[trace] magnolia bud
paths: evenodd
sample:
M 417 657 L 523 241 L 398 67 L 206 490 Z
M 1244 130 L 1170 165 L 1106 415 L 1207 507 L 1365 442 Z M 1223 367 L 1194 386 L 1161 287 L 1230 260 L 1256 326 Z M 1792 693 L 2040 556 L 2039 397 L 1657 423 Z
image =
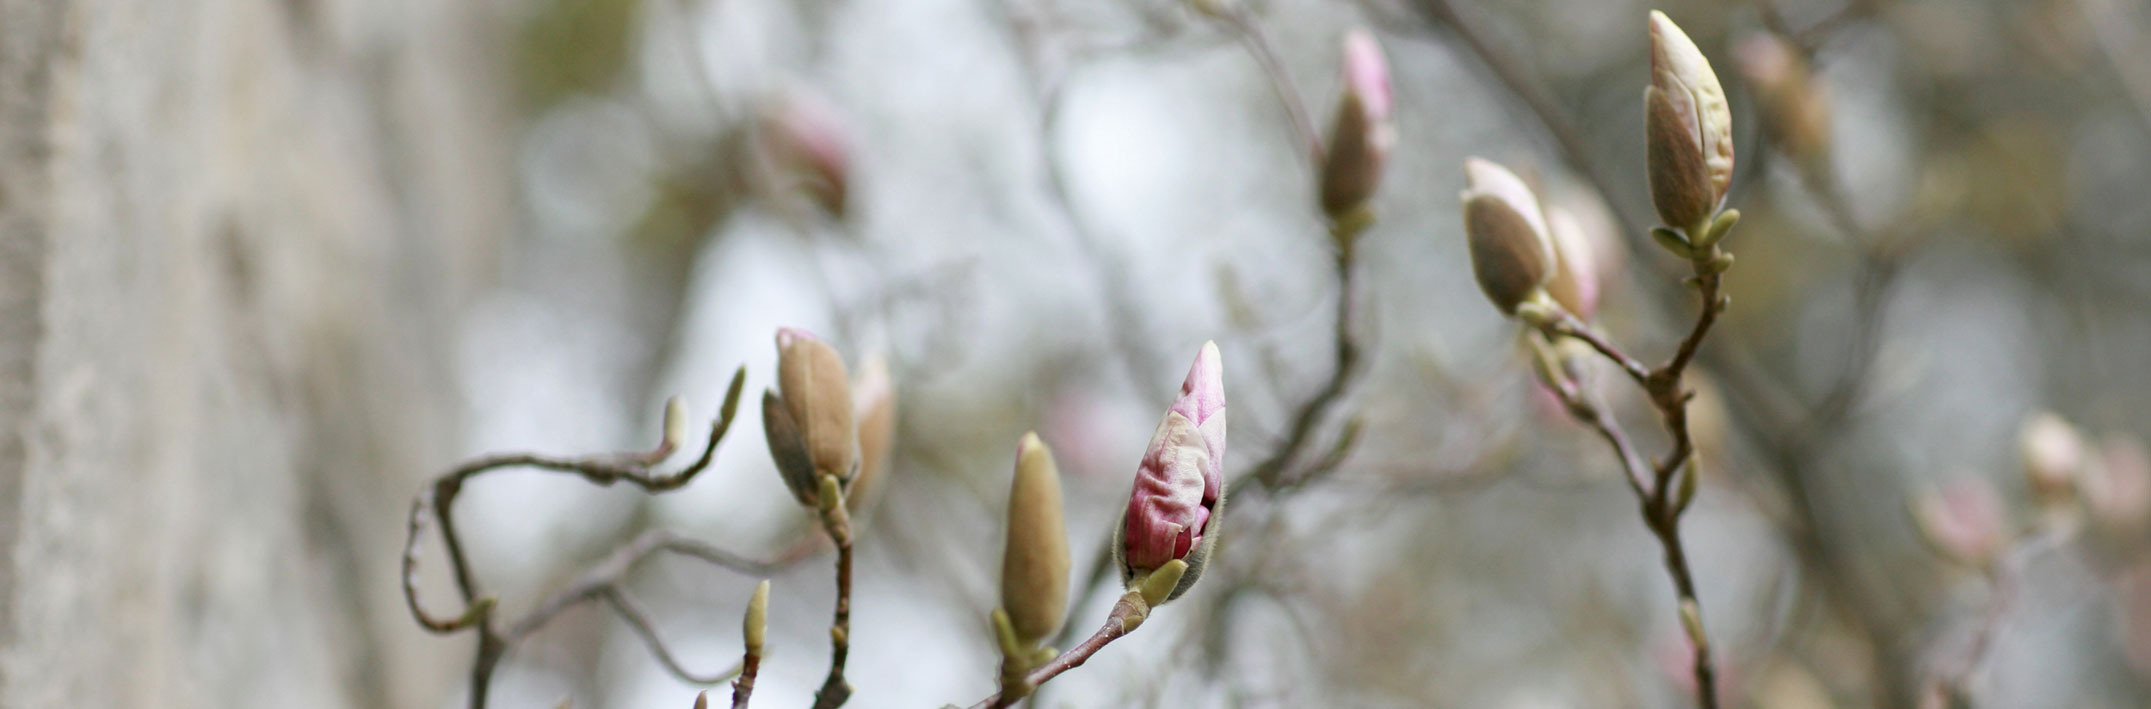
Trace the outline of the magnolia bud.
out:
M 1548 293 L 1565 309 L 1579 318 L 1588 319 L 1595 313 L 1601 289 L 1598 259 L 1592 239 L 1579 219 L 1567 210 L 1556 206 L 1547 209 L 1547 225 L 1557 258 L 1557 267 L 1545 286 Z
M 2039 412 L 2025 419 L 2020 428 L 2018 441 L 2023 470 L 2034 492 L 2044 499 L 2052 500 L 2073 496 L 2075 481 L 2086 461 L 2085 443 L 2073 427 L 2053 412 Z
M 1701 227 L 1723 197 L 1731 180 L 1734 158 L 1729 109 L 1723 90 L 1707 60 L 1685 33 L 1661 12 L 1651 11 L 1649 22 L 1652 85 L 1646 90 L 1648 179 L 1654 205 L 1667 225 L 1684 228 Z
M 759 583 L 751 598 L 743 619 L 743 643 L 748 654 L 759 655 L 762 651 L 766 627 L 766 610 L 768 597 L 771 585 L 770 581 L 765 579 Z
M 841 357 L 828 345 L 804 330 L 786 328 L 778 330 L 779 390 L 764 393 L 765 432 L 771 452 L 790 489 L 803 504 L 815 505 L 819 498 L 819 478 L 828 476 L 842 482 L 850 481 L 858 468 L 858 441 L 854 426 L 849 384 Z
M 1830 141 L 1830 113 L 1828 95 L 1812 76 L 1806 59 L 1798 48 L 1779 35 L 1758 33 L 1742 39 L 1734 50 L 1737 66 L 1757 96 L 1764 128 L 1781 150 L 1797 158 L 1818 157 Z
M 2151 524 L 2151 457 L 2140 440 L 2128 437 L 2112 437 L 2102 447 L 2098 465 L 2088 466 L 2081 492 L 2091 516 L 2105 529 L 2123 536 L 2139 535 Z
M 796 423 L 780 398 L 774 391 L 765 390 L 762 404 L 765 438 L 773 460 L 787 488 L 801 504 L 810 507 L 817 507 L 819 496 L 813 465 L 805 449 Z
M 846 495 L 847 507 L 854 513 L 870 502 L 889 463 L 895 436 L 897 398 L 885 358 L 873 354 L 863 362 L 852 384 L 852 400 L 859 444 L 859 471 Z
M 793 180 L 818 205 L 833 215 L 842 216 L 847 208 L 851 150 L 845 131 L 834 110 L 816 94 L 794 89 L 781 94 L 763 112 L 760 122 L 762 145 L 773 172 L 788 182 Z
M 681 396 L 673 396 L 668 400 L 663 416 L 663 432 L 659 449 L 668 453 L 676 449 L 684 443 L 688 434 L 687 430 L 689 425 L 686 400 Z
M 1475 277 L 1488 298 L 1505 314 L 1514 314 L 1518 305 L 1533 296 L 1549 279 L 1556 259 L 1538 201 L 1532 191 L 1516 175 L 1500 165 L 1478 158 L 1468 158 L 1465 163 L 1467 187 L 1461 194 L 1467 239 Z
M 1345 36 L 1342 62 L 1345 86 L 1331 128 L 1325 162 L 1320 175 L 1320 198 L 1323 209 L 1333 219 L 1342 219 L 1367 202 L 1377 189 L 1386 158 L 1395 141 L 1395 130 L 1392 120 L 1393 99 L 1388 69 L 1380 48 L 1370 33 L 1355 29 Z
M 1056 633 L 1065 619 L 1068 596 L 1069 556 L 1058 470 L 1050 451 L 1033 432 L 1021 438 L 1009 500 L 1002 577 L 1002 607 L 1007 613 L 1016 636 L 1027 645 L 1035 645 Z
M 1188 566 L 1165 600 L 1175 599 L 1195 583 L 1218 539 L 1224 499 L 1222 481 L 1227 432 L 1221 357 L 1214 343 L 1205 343 L 1184 381 L 1180 397 L 1171 405 L 1140 462 L 1131 495 L 1112 544 L 1128 588 L 1135 591 L 1152 572 L 1177 559 Z
M 1985 566 L 1993 561 L 2002 546 L 2005 535 L 2005 512 L 1997 493 L 1984 480 L 1967 477 L 1951 483 L 1940 490 L 1921 495 L 1913 501 L 1913 514 L 1923 536 L 1934 548 L 1955 560 L 1973 566 Z

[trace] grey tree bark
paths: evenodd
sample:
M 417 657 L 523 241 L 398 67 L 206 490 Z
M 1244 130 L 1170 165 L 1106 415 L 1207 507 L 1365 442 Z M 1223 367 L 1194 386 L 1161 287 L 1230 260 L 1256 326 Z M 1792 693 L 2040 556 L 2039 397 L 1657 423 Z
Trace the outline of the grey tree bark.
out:
M 488 272 L 507 214 L 506 146 L 487 3 L 375 2 L 368 0 L 0 0 L 0 554 L 0 706 L 425 706 L 446 695 L 466 647 L 417 633 L 396 592 L 402 513 L 419 480 L 454 457 L 456 402 L 450 380 L 457 309 Z

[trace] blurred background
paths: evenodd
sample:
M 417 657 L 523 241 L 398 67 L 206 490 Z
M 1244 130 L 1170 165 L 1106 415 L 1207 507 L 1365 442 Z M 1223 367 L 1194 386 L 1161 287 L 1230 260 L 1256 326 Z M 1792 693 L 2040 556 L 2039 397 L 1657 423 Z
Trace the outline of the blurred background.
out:
M 1919 706 L 2128 707 L 2151 703 L 2151 284 L 2151 12 L 2142 0 L 1523 0 L 1206 0 L 992 0 L 391 0 L 0 0 L 0 546 L 0 706 L 463 707 L 475 636 L 427 634 L 397 587 L 411 496 L 459 461 L 494 450 L 576 454 L 647 448 L 669 394 L 712 417 L 735 367 L 746 366 L 749 402 L 709 471 L 664 496 L 537 471 L 488 474 L 457 502 L 463 543 L 480 586 L 519 613 L 645 529 L 667 529 L 756 559 L 778 558 L 758 706 L 804 706 L 826 669 L 831 567 L 771 466 L 751 397 L 773 384 L 777 326 L 820 332 L 853 362 L 886 361 L 898 411 L 878 499 L 862 514 L 850 662 L 856 707 L 967 705 L 993 692 L 1001 517 L 1017 437 L 1035 429 L 1059 454 L 1079 588 L 1069 624 L 1088 634 L 1118 593 L 1082 591 L 1150 433 L 1202 342 L 1221 345 L 1233 421 L 1228 477 L 1275 459 L 1332 373 L 1338 280 L 1301 122 L 1326 127 L 1340 91 L 1339 42 L 1348 29 L 1371 30 L 1393 70 L 1397 137 L 1354 272 L 1359 364 L 1281 464 L 1308 479 L 1235 498 L 1219 558 L 1192 593 L 1045 690 L 1039 706 L 1659 707 L 1692 704 L 1687 647 L 1659 555 L 1611 454 L 1536 387 L 1517 335 L 1473 284 L 1456 200 L 1467 155 L 1510 165 L 1593 238 L 1603 329 L 1647 361 L 1662 360 L 1695 316 L 1678 261 L 1654 246 L 1642 162 L 1647 10 L 1664 9 L 1707 53 L 1730 94 L 1738 155 L 1729 311 L 1694 372 L 1703 485 L 1685 526 L 1728 704 L 1774 708 Z M 512 648 L 492 682 L 493 706 L 683 707 L 694 698 L 617 615 L 585 603 Z M 625 584 L 682 666 L 702 673 L 737 660 L 740 610 L 759 577 L 665 557 L 639 566 Z M 1638 392 L 1602 371 L 1603 392 L 1649 453 L 1666 444 Z M 421 601 L 438 614 L 457 607 L 438 537 L 420 544 Z

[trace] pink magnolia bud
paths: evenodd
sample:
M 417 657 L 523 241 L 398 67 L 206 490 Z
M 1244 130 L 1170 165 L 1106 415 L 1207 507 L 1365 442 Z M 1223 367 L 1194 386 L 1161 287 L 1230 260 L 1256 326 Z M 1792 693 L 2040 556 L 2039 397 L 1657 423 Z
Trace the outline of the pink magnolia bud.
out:
M 1531 189 L 1514 173 L 1493 162 L 1474 157 L 1465 161 L 1467 188 L 1461 193 L 1466 234 L 1475 277 L 1485 294 L 1505 314 L 1511 314 L 1547 282 L 1557 261 L 1539 203 Z
M 1650 52 L 1652 81 L 1646 92 L 1648 179 L 1654 205 L 1667 226 L 1686 228 L 1702 225 L 1723 198 L 1731 180 L 1734 158 L 1729 109 L 1722 87 L 1705 57 L 1683 31 L 1661 12 L 1652 11 L 1649 17 Z
M 787 181 L 796 180 L 796 184 L 788 183 L 783 187 L 800 189 L 832 215 L 843 216 L 848 202 L 851 153 L 850 142 L 836 112 L 818 95 L 799 89 L 781 94 L 764 113 L 761 122 L 764 149 L 775 170 Z
M 1938 490 L 1919 496 L 1914 502 L 1914 517 L 1924 537 L 1938 550 L 1956 560 L 1974 566 L 1984 566 L 1995 559 L 2006 537 L 2006 514 L 2001 501 L 1991 485 L 1979 478 L 1967 477 L 1953 482 Z
M 1221 358 L 1215 343 L 1205 343 L 1184 381 L 1180 397 L 1169 407 L 1139 465 L 1133 488 L 1114 546 L 1126 581 L 1180 558 L 1190 566 L 1170 597 L 1176 597 L 1193 584 L 1217 539 L 1217 524 L 1223 505 L 1222 469 L 1227 434 Z
M 1320 183 L 1322 208 L 1333 218 L 1342 218 L 1365 203 L 1377 189 L 1387 156 L 1395 141 L 1395 131 L 1392 120 L 1393 100 L 1388 68 L 1379 46 L 1372 35 L 1362 30 L 1355 30 L 1346 35 L 1343 48 L 1343 68 L 1345 89 L 1332 124 Z
M 2109 438 L 2102 447 L 2098 465 L 2088 466 L 2081 492 L 2093 519 L 2106 529 L 2124 536 L 2138 534 L 2151 524 L 2151 455 L 2139 439 L 2118 436 Z

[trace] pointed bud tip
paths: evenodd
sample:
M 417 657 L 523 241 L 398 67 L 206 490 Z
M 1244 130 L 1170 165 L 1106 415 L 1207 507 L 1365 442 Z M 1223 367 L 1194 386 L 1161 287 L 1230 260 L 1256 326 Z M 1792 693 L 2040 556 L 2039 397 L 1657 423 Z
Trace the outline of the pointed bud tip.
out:
M 1050 451 L 1033 431 L 1021 437 L 1008 506 L 1002 576 L 1002 604 L 1016 632 L 1028 644 L 1035 644 L 1057 632 L 1065 619 L 1069 583 L 1069 556 L 1058 470 Z
M 820 339 L 812 332 L 802 328 L 790 327 L 779 327 L 776 333 L 776 343 L 780 350 L 791 347 L 794 343 L 809 341 L 816 341 Z
M 1347 90 L 1360 97 L 1370 119 L 1377 122 L 1388 119 L 1391 114 L 1393 102 L 1393 92 L 1388 65 L 1379 44 L 1371 33 L 1363 29 L 1353 29 L 1344 38 L 1343 65 Z
M 763 645 L 766 628 L 766 611 L 771 581 L 764 578 L 757 586 L 750 600 L 743 622 L 743 637 L 745 646 L 750 653 L 759 654 Z

